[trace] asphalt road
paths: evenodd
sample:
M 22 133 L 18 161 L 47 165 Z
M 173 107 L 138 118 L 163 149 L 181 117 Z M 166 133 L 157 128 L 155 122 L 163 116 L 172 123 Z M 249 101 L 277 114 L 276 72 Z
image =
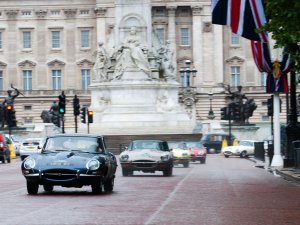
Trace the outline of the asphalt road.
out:
M 187 224 L 216 225 L 300 225 L 300 187 L 283 179 L 282 177 L 276 176 L 263 169 L 255 167 L 253 161 L 237 158 L 225 158 L 218 155 L 208 155 L 207 164 L 191 163 L 189 168 L 184 168 L 180 166 L 174 168 L 173 177 L 163 177 L 161 171 L 154 174 L 135 173 L 133 177 L 122 177 L 120 166 L 117 171 L 114 192 L 109 194 L 93 195 L 89 186 L 81 189 L 55 187 L 52 194 L 45 193 L 41 187 L 38 196 L 27 195 L 25 180 L 20 171 L 20 159 L 13 160 L 11 164 L 0 164 L 0 225 L 7 225 L 94 225 L 107 224 L 111 225 L 124 224 L 137 225 L 150 224 L 183 225 Z

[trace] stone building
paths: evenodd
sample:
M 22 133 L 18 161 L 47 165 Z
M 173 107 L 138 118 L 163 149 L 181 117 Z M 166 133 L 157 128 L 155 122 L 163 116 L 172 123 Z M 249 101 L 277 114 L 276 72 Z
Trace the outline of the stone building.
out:
M 81 105 L 90 105 L 90 95 L 89 86 L 95 77 L 94 66 L 97 43 L 102 42 L 108 51 L 112 52 L 115 46 L 114 37 L 115 33 L 116 5 L 125 2 L 136 5 L 138 11 L 139 0 L 63 0 L 47 0 L 43 1 L 35 0 L 0 0 L 0 96 L 3 100 L 7 91 L 12 84 L 23 92 L 26 97 L 18 96 L 15 106 L 17 113 L 18 124 L 28 124 L 42 122 L 40 116 L 42 110 L 51 108 L 52 100 L 56 100 L 63 89 L 67 97 L 66 127 L 72 128 L 74 124 L 72 101 L 75 94 L 79 97 Z M 220 120 L 220 108 L 225 105 L 224 85 L 230 84 L 233 88 L 241 84 L 245 93 L 256 101 L 258 107 L 251 119 L 253 123 L 269 122 L 266 109 L 267 99 L 269 95 L 265 93 L 264 80 L 264 75 L 257 70 L 253 60 L 249 41 L 234 35 L 227 27 L 211 24 L 211 0 L 192 1 L 156 0 L 148 1 L 152 9 L 150 15 L 152 19 L 153 31 L 163 45 L 168 40 L 173 51 L 176 64 L 177 78 L 181 85 L 181 100 L 187 111 L 194 107 L 197 120 L 206 120 L 210 105 L 208 94 L 213 94 L 212 107 L 215 114 L 215 120 Z M 286 115 L 285 96 L 282 95 L 282 111 L 281 118 L 284 122 Z M 186 72 L 187 66 L 198 71 L 193 75 Z M 183 98 L 186 94 L 191 98 Z

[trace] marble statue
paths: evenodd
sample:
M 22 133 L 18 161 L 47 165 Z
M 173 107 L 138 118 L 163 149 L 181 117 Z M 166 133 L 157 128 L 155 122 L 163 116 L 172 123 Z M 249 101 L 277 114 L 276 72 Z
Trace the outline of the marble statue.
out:
M 165 46 L 159 49 L 159 55 L 161 59 L 161 62 L 160 69 L 163 74 L 163 77 L 167 79 L 165 80 L 176 80 L 176 75 L 175 68 L 173 64 L 173 53 L 170 48 L 170 42 L 168 39 Z
M 106 81 L 108 80 L 107 71 L 110 65 L 110 60 L 108 55 L 104 47 L 103 46 L 103 42 L 99 42 L 98 45 L 99 46 L 97 51 L 96 54 L 96 60 L 94 66 L 94 68 L 96 76 L 96 81 Z
M 137 68 L 143 71 L 150 76 L 150 66 L 147 57 L 144 52 L 144 50 L 141 45 L 140 37 L 137 35 L 137 31 L 135 27 L 131 27 L 130 31 L 128 35 L 125 39 L 123 44 L 122 45 L 118 50 L 116 54 L 115 79 L 121 79 L 121 77 L 123 73 L 126 69 Z

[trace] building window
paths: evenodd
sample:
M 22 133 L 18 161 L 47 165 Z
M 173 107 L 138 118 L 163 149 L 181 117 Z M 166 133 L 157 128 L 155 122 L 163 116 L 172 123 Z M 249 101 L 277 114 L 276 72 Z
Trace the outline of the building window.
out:
M 0 70 L 0 90 L 3 91 L 4 82 L 3 79 L 3 72 L 4 71 Z
M 80 87 L 84 90 L 87 90 L 89 85 L 90 85 L 90 69 L 82 69 L 81 72 L 82 79 L 81 86 L 83 87 Z
M 187 28 L 181 28 L 180 31 L 180 45 L 183 46 L 189 46 L 189 29 Z
M 52 31 L 52 48 L 60 48 L 60 31 Z
M 261 74 L 261 86 L 266 86 L 267 75 L 268 74 L 264 72 L 262 73 Z
M 32 90 L 32 71 L 30 70 L 23 70 L 23 90 Z
M 23 48 L 31 48 L 31 32 L 29 31 L 24 31 L 23 34 Z
M 58 10 L 52 10 L 51 13 L 52 16 L 59 16 L 60 15 L 60 11 Z
M 24 124 L 32 124 L 33 122 L 33 118 L 29 117 L 31 118 L 24 118 Z
M 83 48 L 87 48 L 91 47 L 89 45 L 89 38 L 90 40 L 89 34 L 90 36 L 89 30 L 82 30 L 81 33 L 81 47 Z
M 165 29 L 163 28 L 157 28 L 156 31 L 156 33 L 161 45 L 164 45 L 165 43 Z
M 61 70 L 52 70 L 52 86 L 53 90 L 61 90 Z
M 240 44 L 239 41 L 240 40 L 239 35 L 235 34 L 236 33 L 231 33 L 231 45 L 239 45 Z
M 30 105 L 25 105 L 24 108 L 24 110 L 29 110 L 27 111 L 32 110 L 32 106 Z
M 30 16 L 31 15 L 31 11 L 26 10 L 21 12 L 22 16 Z
M 1 45 L 3 45 L 2 40 L 2 32 L 0 32 L 0 48 L 1 50 L 3 46 Z
M 231 69 L 231 86 L 232 86 L 236 87 L 240 85 L 240 67 L 238 66 L 232 66 Z
M 80 15 L 89 15 L 89 10 L 80 10 Z

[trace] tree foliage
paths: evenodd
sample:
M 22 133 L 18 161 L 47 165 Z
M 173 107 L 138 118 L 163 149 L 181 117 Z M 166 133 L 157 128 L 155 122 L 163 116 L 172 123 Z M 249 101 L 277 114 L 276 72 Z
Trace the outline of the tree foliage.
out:
M 264 28 L 267 31 L 272 33 L 272 39 L 276 40 L 275 47 L 281 48 L 285 47 L 286 51 L 292 55 L 293 70 L 300 73 L 300 10 L 300 0 L 264 0 L 265 6 L 265 10 L 268 21 Z

